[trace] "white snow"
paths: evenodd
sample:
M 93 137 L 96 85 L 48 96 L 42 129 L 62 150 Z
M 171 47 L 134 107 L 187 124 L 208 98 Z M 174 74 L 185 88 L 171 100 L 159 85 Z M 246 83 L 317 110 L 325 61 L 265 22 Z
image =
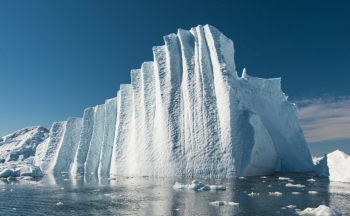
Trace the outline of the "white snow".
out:
M 315 208 L 307 208 L 299 213 L 299 215 L 322 216 L 340 216 L 341 214 L 335 210 L 331 208 L 324 205 L 320 205 L 319 207 Z
M 43 149 L 47 144 L 49 136 L 49 130 L 43 127 L 39 126 L 34 126 L 32 127 L 28 127 L 17 131 L 13 133 L 0 138 L 0 178 L 4 178 L 13 179 L 13 177 L 28 176 L 34 177 L 43 176 L 41 169 L 36 164 L 40 164 L 40 160 L 43 155 Z
M 327 177 L 332 181 L 346 182 L 350 182 L 350 157 L 342 151 L 337 150 L 335 151 L 327 154 L 323 157 L 316 160 L 314 160 L 315 164 L 315 173 L 320 176 Z
M 131 84 L 122 84 L 116 98 L 106 100 L 105 104 L 86 109 L 82 118 L 70 118 L 64 122 L 54 123 L 50 130 L 50 138 L 34 158 L 34 162 L 46 172 L 70 172 L 74 175 L 85 173 L 96 173 L 107 176 L 114 175 L 183 176 L 230 177 L 264 175 L 268 175 L 274 172 L 304 172 L 313 170 L 313 163 L 302 131 L 299 124 L 297 106 L 287 101 L 286 95 L 281 91 L 281 79 L 262 79 L 249 76 L 245 70 L 240 78 L 235 69 L 233 42 L 211 25 L 193 27 L 190 31 L 179 29 L 177 33 L 164 36 L 165 45 L 153 47 L 153 61 L 143 63 L 140 69 L 131 70 Z
M 49 138 L 49 130 L 43 127 L 39 126 L 31 126 L 17 131 L 11 134 L 4 136 L 0 139 L 0 161 L 7 162 L 12 161 L 25 160 L 31 156 L 35 156 L 38 147 Z

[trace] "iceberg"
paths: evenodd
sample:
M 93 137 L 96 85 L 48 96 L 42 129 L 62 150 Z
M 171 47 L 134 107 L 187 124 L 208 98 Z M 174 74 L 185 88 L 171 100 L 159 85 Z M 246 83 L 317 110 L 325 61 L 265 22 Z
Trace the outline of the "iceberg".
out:
M 332 181 L 346 182 L 350 183 L 350 156 L 339 150 L 337 150 L 332 152 L 325 155 L 324 157 L 318 158 L 314 160 L 315 166 L 315 173 L 319 176 L 325 177 L 329 177 L 329 180 Z
M 315 208 L 307 208 L 304 210 L 300 212 L 297 213 L 300 215 L 320 216 L 318 215 L 326 216 L 340 216 L 341 214 L 337 211 L 329 207 L 324 205 L 320 205 L 319 207 Z
M 249 76 L 244 68 L 241 78 L 237 73 L 235 67 L 233 42 L 214 27 L 206 25 L 194 27 L 190 31 L 179 29 L 177 33 L 164 36 L 165 45 L 152 47 L 154 61 L 143 63 L 140 69 L 131 70 L 131 84 L 122 84 L 115 98 L 109 99 L 103 104 L 86 109 L 82 118 L 70 118 L 66 121 L 53 123 L 50 132 L 50 136 L 40 155 L 35 155 L 35 164 L 45 172 L 69 172 L 75 175 L 86 173 L 96 173 L 110 177 L 114 175 L 193 176 L 228 177 L 267 175 L 273 172 L 309 172 L 314 168 L 311 156 L 298 120 L 298 110 L 296 105 L 288 102 L 287 96 L 281 91 L 281 78 L 265 79 Z

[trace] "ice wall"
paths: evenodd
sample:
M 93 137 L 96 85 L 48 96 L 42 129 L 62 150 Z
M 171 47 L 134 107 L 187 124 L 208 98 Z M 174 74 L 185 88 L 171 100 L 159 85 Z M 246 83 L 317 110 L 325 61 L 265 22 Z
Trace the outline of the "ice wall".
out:
M 165 45 L 153 47 L 154 62 L 144 62 L 140 69 L 131 70 L 131 84 L 122 84 L 116 98 L 108 100 L 103 104 L 85 110 L 83 119 L 70 126 L 70 120 L 64 125 L 55 125 L 51 130 L 53 140 L 48 149 L 47 155 L 57 161 L 53 171 L 64 171 L 68 169 L 74 174 L 92 172 L 102 175 L 146 175 L 171 176 L 180 175 L 191 176 L 195 175 L 210 176 L 239 176 L 262 175 L 271 173 L 275 170 L 283 172 L 301 172 L 313 170 L 313 166 L 311 157 L 298 121 L 298 111 L 295 105 L 288 102 L 280 87 L 280 79 L 262 79 L 248 76 L 244 70 L 242 77 L 238 76 L 235 67 L 233 42 L 211 25 L 194 27 L 189 31 L 179 29 L 177 33 L 164 36 Z M 62 139 L 59 132 L 64 126 L 66 128 Z M 73 142 L 68 149 L 68 134 Z

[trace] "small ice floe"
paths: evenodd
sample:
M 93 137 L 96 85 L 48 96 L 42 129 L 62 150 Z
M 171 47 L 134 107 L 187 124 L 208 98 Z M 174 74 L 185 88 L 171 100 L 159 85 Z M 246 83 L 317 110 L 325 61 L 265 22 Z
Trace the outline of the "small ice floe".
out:
M 111 196 L 111 194 L 103 194 L 106 196 Z
M 296 206 L 294 205 L 289 205 L 285 207 L 291 209 L 292 208 L 296 208 Z
M 62 188 L 59 189 L 64 190 L 63 186 Z
M 279 177 L 278 180 L 290 180 L 290 178 L 288 177 Z
M 259 177 L 262 178 L 268 178 L 265 176 L 261 176 L 263 177 Z
M 269 192 L 269 195 L 280 196 L 283 194 L 280 192 Z
M 2 189 L 2 191 L 6 191 L 6 189 Z
M 179 211 L 181 209 L 179 208 L 175 209 L 173 210 L 175 211 Z
M 59 206 L 62 205 L 64 204 L 62 202 L 59 202 L 55 204 Z
M 252 193 L 248 194 L 248 196 L 258 196 L 260 194 L 258 193 L 250 192 Z
M 268 187 L 272 187 L 272 185 L 268 185 Z
M 116 180 L 116 178 L 112 177 L 111 177 L 106 180 Z
M 15 211 L 16 209 L 17 208 L 13 208 L 11 209 Z
M 62 179 L 65 181 L 69 181 L 71 179 Z
M 316 191 L 308 191 L 309 194 L 318 194 L 318 192 Z
M 313 182 L 317 180 L 314 179 L 308 179 L 307 181 Z
M 267 181 L 262 181 L 264 183 Z
M 300 187 L 305 187 L 305 185 L 298 184 L 294 184 L 288 183 L 287 182 L 286 187 L 297 187 L 302 188 Z
M 319 207 L 315 208 L 307 208 L 304 210 L 300 212 L 296 212 L 300 215 L 313 215 L 332 216 L 340 216 L 341 214 L 337 211 L 331 208 L 324 205 L 320 205 Z
M 193 184 L 187 185 L 180 183 L 176 182 L 174 186 L 172 187 L 175 189 L 180 189 L 197 190 L 226 190 L 227 187 L 222 185 L 206 185 L 196 180 L 193 180 L 192 183 Z
M 70 173 L 66 171 L 65 171 L 61 171 L 61 174 Z
M 288 182 L 294 182 L 294 180 L 288 180 Z
M 15 190 L 14 189 L 10 189 L 10 192 L 14 192 Z
M 247 179 L 244 177 L 239 177 L 239 179 Z
M 26 176 L 21 179 L 23 180 L 28 180 L 26 181 L 30 180 L 33 180 L 34 178 L 30 176 Z
M 302 193 L 299 192 L 292 192 L 293 195 L 298 195 Z
M 213 201 L 215 202 L 211 202 L 208 204 L 215 206 L 236 206 L 240 204 L 238 203 L 233 202 L 221 201 Z

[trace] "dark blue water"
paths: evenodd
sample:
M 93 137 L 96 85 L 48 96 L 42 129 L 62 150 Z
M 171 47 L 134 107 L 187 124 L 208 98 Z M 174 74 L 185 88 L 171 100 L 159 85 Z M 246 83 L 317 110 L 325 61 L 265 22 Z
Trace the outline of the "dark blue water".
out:
M 172 187 L 175 182 L 190 184 L 193 179 L 183 178 L 124 177 L 120 176 L 115 180 L 108 181 L 106 177 L 99 179 L 93 175 L 83 178 L 76 179 L 67 174 L 47 175 L 34 181 L 22 180 L 10 181 L 4 180 L 0 182 L 0 215 L 145 215 L 149 216 L 154 215 L 293 215 L 297 214 L 298 209 L 303 210 L 308 207 L 317 207 L 322 204 L 335 209 L 345 215 L 350 215 L 350 184 L 330 182 L 326 178 L 313 178 L 317 181 L 306 181 L 312 177 L 302 174 L 285 174 L 269 176 L 267 178 L 253 177 L 242 179 L 207 179 L 195 178 L 206 184 L 222 184 L 230 187 L 225 191 L 200 191 L 176 190 Z M 240 204 L 237 206 L 213 206 L 208 203 L 214 201 L 228 201 Z M 286 187 L 287 183 L 306 185 L 304 188 Z M 269 195 L 269 192 L 277 192 L 282 192 L 281 196 Z M 283 180 L 278 180 L 279 176 L 288 177 L 293 181 Z M 248 196 L 252 192 L 260 194 L 255 196 Z M 318 194 L 311 194 L 307 191 L 316 191 Z M 297 196 L 291 192 L 300 192 Z

